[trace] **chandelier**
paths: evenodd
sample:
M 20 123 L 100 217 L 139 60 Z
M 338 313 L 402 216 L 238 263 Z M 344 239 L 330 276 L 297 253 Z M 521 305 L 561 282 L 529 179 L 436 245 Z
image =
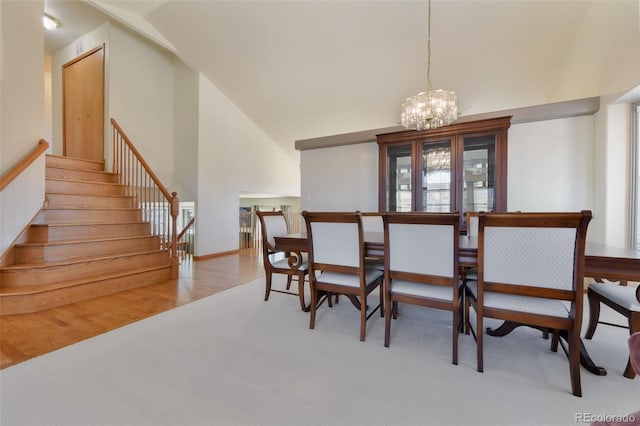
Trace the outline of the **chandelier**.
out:
M 456 120 L 458 115 L 457 106 L 457 97 L 454 91 L 437 90 L 433 91 L 430 77 L 431 59 L 431 0 L 428 0 L 428 43 L 427 48 L 428 52 L 427 73 L 427 91 L 419 93 L 409 98 L 402 104 L 401 123 L 405 128 L 417 130 L 432 129 L 447 125 Z

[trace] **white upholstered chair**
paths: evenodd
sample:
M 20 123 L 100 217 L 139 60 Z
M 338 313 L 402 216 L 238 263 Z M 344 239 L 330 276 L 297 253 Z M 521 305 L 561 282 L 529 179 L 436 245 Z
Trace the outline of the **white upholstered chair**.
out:
M 274 237 L 287 235 L 288 230 L 286 221 L 283 212 L 257 212 L 262 231 L 262 245 L 266 284 L 264 301 L 268 301 L 272 288 L 272 278 L 273 274 L 283 274 L 287 276 L 286 290 L 273 289 L 273 291 L 288 294 L 297 295 L 300 303 L 301 309 L 307 311 L 309 308 L 305 305 L 304 288 L 305 276 L 309 274 L 309 269 L 307 260 L 301 257 L 295 259 L 300 264 L 295 267 L 290 264 L 290 259 L 291 253 L 276 250 Z M 296 277 L 298 282 L 298 289 L 297 293 L 289 291 L 293 277 Z M 279 253 L 281 258 L 277 259 Z
M 399 303 L 404 303 L 452 311 L 452 364 L 458 364 L 458 339 L 460 328 L 461 309 L 460 300 L 461 291 L 458 276 L 459 213 L 388 213 L 384 215 L 386 252 L 385 259 L 384 303 L 385 309 L 385 348 L 390 345 L 391 316 L 397 317 Z
M 599 323 L 610 325 L 615 325 L 604 322 L 599 322 L 600 310 L 600 304 L 602 303 L 608 306 L 627 318 L 629 331 L 631 335 L 640 332 L 640 286 L 636 287 L 630 287 L 625 284 L 619 285 L 613 283 L 597 282 L 589 285 L 588 292 L 588 296 L 590 311 L 590 319 L 585 338 L 591 339 L 593 336 Z M 636 374 L 629 359 L 623 375 L 628 378 L 634 378 Z
M 361 213 L 331 213 L 303 212 L 306 223 L 308 237 L 310 241 L 309 263 L 310 267 L 311 304 L 310 329 L 314 329 L 317 309 L 324 299 L 320 299 L 321 293 L 346 295 L 350 300 L 360 311 L 360 340 L 364 342 L 366 334 L 366 322 L 381 305 L 382 301 L 382 288 L 383 272 L 378 269 L 365 266 L 364 257 L 364 242 L 361 217 Z M 367 297 L 376 288 L 380 288 L 380 302 L 367 316 Z
M 584 253 L 587 227 L 591 217 L 590 210 L 576 213 L 496 213 L 479 215 L 478 257 L 478 282 L 467 282 L 466 289 L 467 301 L 476 311 L 477 370 L 483 372 L 483 318 L 489 317 L 503 320 L 516 325 L 528 325 L 544 330 L 562 331 L 566 333 L 572 390 L 574 395 L 581 396 L 580 370 L 580 336 L 583 306 Z

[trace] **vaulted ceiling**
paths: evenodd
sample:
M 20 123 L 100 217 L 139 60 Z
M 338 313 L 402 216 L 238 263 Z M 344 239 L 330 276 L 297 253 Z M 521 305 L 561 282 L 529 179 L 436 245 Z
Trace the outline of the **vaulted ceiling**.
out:
M 44 9 L 71 9 L 74 3 L 90 15 L 103 14 L 133 28 L 174 53 L 191 67 L 201 72 L 276 142 L 293 155 L 296 140 L 398 125 L 400 106 L 404 99 L 427 88 L 427 1 L 377 0 L 289 1 L 91 0 L 84 2 L 46 0 Z M 458 92 L 461 115 L 466 115 L 598 95 L 607 90 L 629 89 L 640 81 L 640 0 L 520 0 L 434 0 L 432 7 L 432 47 L 431 78 L 434 87 Z M 624 64 L 618 83 L 612 83 L 611 64 Z

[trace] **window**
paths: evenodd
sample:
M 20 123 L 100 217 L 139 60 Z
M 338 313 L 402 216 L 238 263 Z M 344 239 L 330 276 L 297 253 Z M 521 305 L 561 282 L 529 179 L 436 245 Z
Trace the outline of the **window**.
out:
M 510 124 L 510 116 L 450 125 L 433 130 L 409 131 L 378 135 L 379 153 L 379 211 L 413 211 L 440 212 L 459 211 L 461 216 L 461 230 L 466 231 L 466 211 L 505 211 L 507 206 L 506 162 L 507 154 L 507 131 Z

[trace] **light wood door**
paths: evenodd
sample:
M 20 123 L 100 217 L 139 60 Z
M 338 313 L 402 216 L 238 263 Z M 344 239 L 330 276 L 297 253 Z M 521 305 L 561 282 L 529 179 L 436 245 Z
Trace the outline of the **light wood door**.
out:
M 104 161 L 104 45 L 92 50 L 63 65 L 63 155 L 97 161 Z

